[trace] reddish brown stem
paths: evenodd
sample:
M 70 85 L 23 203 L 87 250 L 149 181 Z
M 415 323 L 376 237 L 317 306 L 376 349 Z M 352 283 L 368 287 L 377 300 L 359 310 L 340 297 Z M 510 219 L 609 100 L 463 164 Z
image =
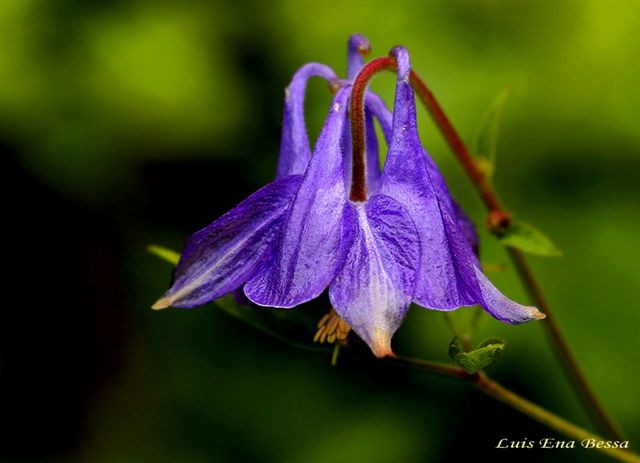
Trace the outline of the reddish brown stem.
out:
M 364 98 L 367 86 L 372 77 L 379 72 L 386 70 L 393 70 L 395 65 L 394 59 L 387 57 L 383 57 L 373 60 L 364 66 L 353 83 L 353 87 L 350 102 L 349 112 L 352 147 L 352 178 L 350 194 L 350 200 L 357 202 L 361 202 L 367 200 L 366 169 L 366 144 L 364 102 Z

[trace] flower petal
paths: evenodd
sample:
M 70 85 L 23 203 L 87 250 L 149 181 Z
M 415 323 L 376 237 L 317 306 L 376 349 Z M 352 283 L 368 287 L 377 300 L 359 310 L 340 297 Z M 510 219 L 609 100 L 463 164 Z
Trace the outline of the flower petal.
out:
M 365 107 L 379 122 L 387 145 L 391 144 L 392 126 L 393 121 L 391 113 L 382 99 L 375 93 L 368 91 L 365 96 Z
M 478 267 L 474 267 L 475 272 L 478 280 L 483 301 L 480 304 L 495 318 L 501 321 L 512 324 L 518 324 L 528 322 L 537 319 L 543 319 L 547 317 L 535 307 L 521 305 L 509 299 L 500 292 L 486 277 Z
M 422 147 L 417 132 L 414 97 L 409 78 L 410 72 L 409 56 L 404 49 L 397 47 L 394 51 L 398 65 L 398 73 L 393 128 L 393 138 L 384 168 L 382 182 L 382 192 L 393 197 L 403 204 L 416 225 L 421 245 L 421 259 L 414 301 L 425 307 L 441 310 L 451 310 L 463 305 L 479 304 L 496 319 L 510 323 L 520 323 L 545 317 L 536 308 L 520 305 L 510 300 L 495 288 L 478 267 L 478 261 L 472 249 L 473 237 L 467 238 L 461 227 L 466 219 L 455 210 L 456 204 L 450 194 L 442 176 L 433 161 Z
M 352 81 L 364 65 L 364 55 L 368 54 L 371 48 L 369 40 L 364 36 L 360 34 L 354 34 L 349 38 L 348 45 L 347 80 Z
M 436 192 L 436 196 L 443 202 L 446 203 L 454 218 L 465 238 L 473 250 L 474 263 L 479 264 L 477 258 L 479 243 L 478 236 L 474 225 L 466 213 L 453 197 L 449 191 L 444 178 L 442 174 L 431 157 L 422 147 L 426 162 L 426 169 L 428 170 L 432 185 Z
M 370 111 L 365 108 L 365 125 L 366 147 L 366 168 L 367 190 L 370 196 L 377 194 L 379 190 L 381 174 L 378 142 L 374 124 L 373 116 Z M 347 152 L 347 157 L 351 157 L 349 155 L 350 151 Z
M 302 175 L 284 177 L 265 186 L 208 226 L 192 235 L 188 240 L 174 274 L 174 282 L 165 295 L 153 306 L 157 309 L 172 306 L 186 308 L 202 305 L 234 290 L 254 274 L 276 240 L 282 219 L 302 181 Z
M 381 177 L 379 146 L 374 124 L 374 118 L 378 120 L 380 124 L 387 145 L 390 143 L 392 130 L 392 115 L 381 98 L 373 92 L 367 92 L 365 96 L 366 140 L 367 185 L 368 193 L 370 196 L 380 193 Z
M 328 285 L 342 261 L 343 253 L 342 215 L 346 196 L 344 177 L 342 144 L 343 130 L 346 124 L 347 103 L 351 88 L 342 88 L 336 95 L 300 188 L 286 216 L 278 243 L 274 261 L 245 286 L 245 293 L 250 300 L 260 305 L 289 308 L 317 297 Z
M 382 193 L 391 196 L 404 205 L 415 223 L 421 240 L 421 268 L 418 275 L 414 300 L 422 306 L 440 310 L 451 310 L 461 306 L 474 304 L 479 290 L 473 267 L 477 260 L 463 238 L 450 207 L 451 200 L 441 175 L 422 147 L 417 132 L 414 96 L 409 79 L 410 67 L 408 55 L 404 49 L 397 49 L 398 74 L 393 121 L 393 134 L 382 177 Z
M 318 76 L 330 81 L 338 78 L 334 71 L 326 65 L 315 63 L 309 63 L 300 68 L 294 75 L 289 85 L 285 91 L 285 99 L 282 134 L 279 160 L 276 179 L 295 174 L 304 174 L 310 160 L 311 154 L 304 116 L 304 102 L 307 83 L 310 77 Z
M 387 196 L 377 195 L 362 203 L 348 203 L 345 208 L 345 228 L 353 230 L 353 243 L 348 251 L 343 268 L 339 272 L 330 288 L 329 294 L 332 305 L 338 313 L 370 347 L 376 356 L 381 357 L 391 354 L 391 337 L 400 325 L 412 300 L 419 259 L 419 242 L 413 221 L 398 202 Z
M 451 205 L 460 229 L 462 232 L 467 242 L 471 247 L 474 252 L 474 255 L 477 257 L 479 253 L 479 238 L 474 224 L 466 213 L 453 197 L 452 198 Z M 480 266 L 479 261 L 477 261 L 477 265 Z

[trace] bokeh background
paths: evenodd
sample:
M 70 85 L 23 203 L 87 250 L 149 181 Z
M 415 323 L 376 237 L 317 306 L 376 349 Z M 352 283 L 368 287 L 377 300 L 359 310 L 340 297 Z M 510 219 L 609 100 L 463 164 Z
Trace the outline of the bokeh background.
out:
M 551 236 L 565 254 L 561 259 L 530 259 L 558 319 L 595 388 L 638 450 L 640 435 L 638 269 L 639 243 L 640 102 L 640 4 L 633 2 L 203 2 L 0 0 L 0 134 L 4 269 L 2 307 L 0 418 L 3 424 L 0 461 L 105 462 L 457 462 L 470 448 L 480 457 L 508 456 L 523 461 L 603 461 L 594 451 L 494 450 L 498 439 L 531 440 L 558 435 L 458 382 L 361 358 L 344 357 L 332 368 L 329 354 L 300 351 L 256 331 L 212 305 L 195 310 L 151 312 L 148 307 L 168 286 L 171 267 L 144 251 L 149 242 L 180 249 L 188 236 L 273 178 L 279 145 L 283 91 L 295 69 L 307 61 L 325 62 L 344 74 L 347 36 L 358 31 L 370 37 L 375 57 L 402 43 L 410 49 L 414 65 L 434 91 L 465 139 L 471 143 L 484 111 L 505 86 L 512 87 L 501 124 L 495 182 L 507 206 Z M 513 328 L 483 316 L 476 342 L 493 335 L 507 340 L 505 355 L 490 371 L 505 385 L 583 426 L 590 426 L 556 361 L 539 322 Z M 446 361 L 450 333 L 440 313 L 413 308 L 395 340 L 397 352 Z M 459 200 L 482 229 L 485 214 L 469 183 L 421 108 L 421 136 Z M 489 276 L 508 296 L 527 301 L 502 248 L 482 230 L 482 259 L 508 268 Z M 318 132 L 331 97 L 323 82 L 310 82 L 307 115 L 312 140 Z M 372 87 L 392 103 L 393 76 L 378 76 Z

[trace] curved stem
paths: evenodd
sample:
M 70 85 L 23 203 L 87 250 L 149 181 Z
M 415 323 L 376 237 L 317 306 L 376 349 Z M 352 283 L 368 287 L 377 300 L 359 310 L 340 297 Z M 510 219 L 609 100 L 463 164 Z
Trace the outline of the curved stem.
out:
M 375 74 L 381 71 L 394 69 L 395 62 L 390 57 L 382 57 L 374 60 L 366 64 L 358 74 L 354 82 L 350 100 L 349 112 L 352 146 L 352 176 L 350 196 L 351 201 L 359 202 L 366 201 L 367 197 L 366 174 L 366 144 L 364 102 L 364 97 L 368 83 Z
M 592 440 L 595 445 L 591 448 L 619 461 L 631 463 L 640 463 L 640 456 L 630 451 L 619 448 L 608 448 L 594 446 L 599 442 L 605 442 L 606 440 L 570 422 L 511 391 L 492 379 L 482 371 L 475 374 L 470 374 L 460 367 L 441 363 L 406 357 L 391 357 L 384 359 L 391 363 L 416 367 L 440 375 L 470 381 L 474 386 L 487 395 L 505 404 L 544 425 L 576 441 L 579 445 L 584 446 L 583 442 Z
M 623 440 L 622 434 L 615 423 L 605 410 L 582 371 L 560 328 L 551 312 L 524 254 L 516 249 L 508 248 L 509 254 L 515 265 L 525 287 L 536 306 L 547 315 L 544 325 L 555 349 L 556 354 L 563 365 L 578 394 L 594 423 L 603 434 L 616 440 Z M 490 214 L 489 222 L 494 230 L 508 226 L 509 214 L 503 208 L 495 190 L 489 180 L 480 169 L 469 151 L 432 93 L 416 73 L 412 71 L 411 76 L 411 82 L 416 92 L 443 135 L 447 143 L 473 182 Z

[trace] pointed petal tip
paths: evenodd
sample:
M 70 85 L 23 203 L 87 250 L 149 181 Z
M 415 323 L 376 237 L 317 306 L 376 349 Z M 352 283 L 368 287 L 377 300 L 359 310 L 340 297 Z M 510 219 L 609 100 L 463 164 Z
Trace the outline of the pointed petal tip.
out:
M 474 266 L 475 273 L 478 281 L 482 299 L 481 304 L 486 311 L 498 320 L 511 324 L 520 324 L 529 322 L 535 320 L 540 320 L 546 318 L 546 315 L 533 306 L 526 306 L 513 301 L 508 298 L 497 289 L 487 278 L 477 266 Z
M 349 51 L 354 51 L 363 56 L 368 55 L 371 51 L 371 45 L 367 37 L 361 34 L 357 33 L 351 35 L 348 41 Z
M 398 69 L 397 74 L 398 72 L 399 79 L 401 77 L 404 83 L 408 83 L 411 70 L 410 57 L 407 49 L 403 46 L 395 46 L 390 50 L 389 55 L 396 59 Z
M 372 349 L 373 354 L 378 358 L 381 359 L 388 357 L 396 357 L 395 353 L 392 350 L 390 346 L 373 346 Z
M 168 308 L 172 306 L 173 302 L 172 298 L 168 297 L 163 297 L 159 299 L 150 307 L 154 310 L 160 310 Z
M 387 333 L 377 329 L 375 334 L 370 345 L 371 350 L 376 357 L 380 359 L 387 357 L 394 357 L 396 356 L 391 347 L 391 337 Z
M 547 316 L 546 314 L 540 311 L 535 307 L 531 307 L 530 310 L 530 312 L 533 318 L 537 320 L 541 320 L 546 318 Z

